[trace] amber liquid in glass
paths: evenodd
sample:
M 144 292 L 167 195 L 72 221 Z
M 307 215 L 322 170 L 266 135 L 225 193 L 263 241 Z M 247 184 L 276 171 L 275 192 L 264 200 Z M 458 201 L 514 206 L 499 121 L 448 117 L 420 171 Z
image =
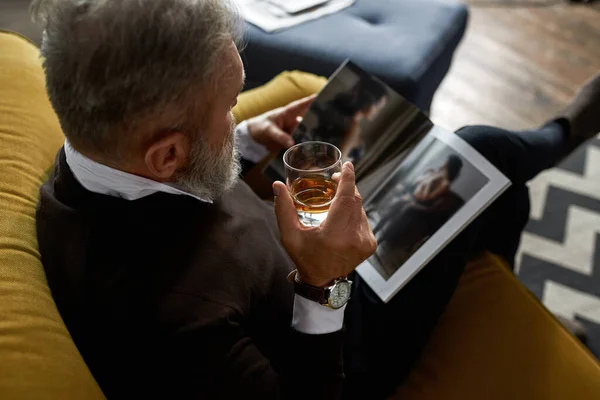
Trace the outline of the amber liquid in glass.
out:
M 335 195 L 337 188 L 336 182 L 323 176 L 318 175 L 310 176 L 301 177 L 292 182 L 290 186 L 295 205 L 301 220 L 305 225 L 316 226 L 320 224 L 325 218 Z

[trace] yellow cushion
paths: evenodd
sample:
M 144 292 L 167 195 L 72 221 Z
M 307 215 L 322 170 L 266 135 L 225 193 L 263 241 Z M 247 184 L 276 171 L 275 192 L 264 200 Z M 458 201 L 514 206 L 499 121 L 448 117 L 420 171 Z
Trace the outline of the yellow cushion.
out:
M 0 301 L 0 397 L 6 399 L 102 399 L 103 395 L 82 359 L 60 317 L 48 287 L 38 251 L 34 218 L 39 188 L 44 179 L 45 172 L 52 165 L 56 152 L 64 140 L 57 120 L 44 91 L 44 76 L 40 65 L 38 49 L 26 40 L 14 34 L 0 32 Z
M 399 389 L 394 398 L 400 400 L 476 400 L 483 399 L 490 400 L 525 399 L 529 400 L 600 399 L 600 366 L 594 356 L 554 318 L 532 294 L 518 282 L 503 260 L 488 253 L 469 264 L 448 307 L 425 350 L 424 355 L 407 383 Z

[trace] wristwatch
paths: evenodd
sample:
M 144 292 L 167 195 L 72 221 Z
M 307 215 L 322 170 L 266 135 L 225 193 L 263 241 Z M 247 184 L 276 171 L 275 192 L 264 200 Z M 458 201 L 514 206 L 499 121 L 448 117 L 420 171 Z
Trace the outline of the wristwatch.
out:
M 294 273 L 293 281 L 295 293 L 303 297 L 333 309 L 338 309 L 343 307 L 348 302 L 350 298 L 352 281 L 351 281 L 346 278 L 339 278 L 333 281 L 331 286 L 321 288 L 304 283 L 298 280 L 297 273 Z

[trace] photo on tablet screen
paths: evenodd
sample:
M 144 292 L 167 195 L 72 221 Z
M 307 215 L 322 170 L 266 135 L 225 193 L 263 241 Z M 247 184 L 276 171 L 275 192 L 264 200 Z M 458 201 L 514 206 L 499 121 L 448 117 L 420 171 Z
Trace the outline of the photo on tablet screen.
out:
M 401 266 L 463 206 L 490 181 L 482 172 L 448 145 L 434 137 L 429 137 L 424 140 L 425 145 L 413 152 L 390 177 L 385 186 L 391 190 L 381 190 L 371 198 L 365 208 L 368 218 L 378 242 L 377 252 L 368 260 L 386 281 Z
M 405 112 L 412 111 L 415 107 L 400 97 L 379 80 L 366 73 L 348 61 L 334 76 L 321 91 L 295 130 L 293 134 L 296 143 L 316 140 L 323 141 L 333 144 L 342 151 L 344 159 L 357 163 L 369 149 L 376 140 Z

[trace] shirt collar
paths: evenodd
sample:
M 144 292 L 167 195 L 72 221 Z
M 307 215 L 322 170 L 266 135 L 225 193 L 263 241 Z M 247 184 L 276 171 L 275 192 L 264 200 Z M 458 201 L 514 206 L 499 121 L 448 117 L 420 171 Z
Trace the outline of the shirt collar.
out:
M 67 140 L 64 145 L 64 149 L 67 163 L 73 174 L 79 183 L 87 190 L 96 193 L 122 198 L 128 200 L 136 200 L 153 194 L 157 192 L 161 192 L 178 195 L 184 195 L 192 197 L 203 202 L 212 203 L 209 199 L 205 199 L 179 189 L 175 184 L 166 184 L 115 169 L 90 159 L 73 148 Z

